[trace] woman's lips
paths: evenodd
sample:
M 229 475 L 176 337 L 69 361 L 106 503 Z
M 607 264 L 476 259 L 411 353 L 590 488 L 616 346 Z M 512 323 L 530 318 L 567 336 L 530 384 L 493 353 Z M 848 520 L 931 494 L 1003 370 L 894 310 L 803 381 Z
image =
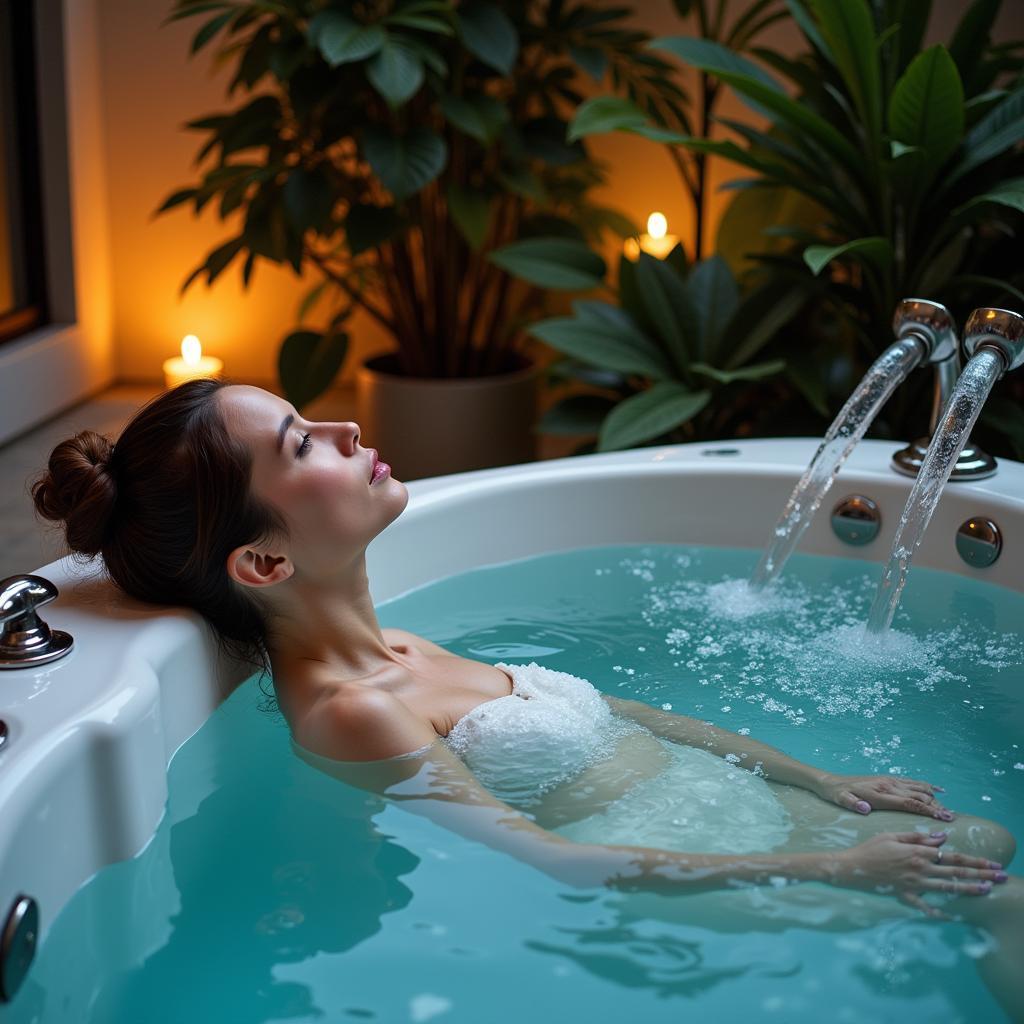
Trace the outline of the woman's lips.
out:
M 372 475 L 371 484 L 375 483 L 390 474 L 390 466 L 386 463 L 378 459 L 375 462 Z

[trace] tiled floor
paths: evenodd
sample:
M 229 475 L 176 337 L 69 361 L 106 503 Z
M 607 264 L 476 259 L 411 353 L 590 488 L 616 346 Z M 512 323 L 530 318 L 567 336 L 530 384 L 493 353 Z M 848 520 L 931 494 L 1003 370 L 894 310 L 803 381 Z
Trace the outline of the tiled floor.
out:
M 45 468 L 48 456 L 57 443 L 83 429 L 91 429 L 109 436 L 114 440 L 127 421 L 140 406 L 160 392 L 158 387 L 119 385 L 71 409 L 0 448 L 0 581 L 11 575 L 31 572 L 64 555 L 63 538 L 59 530 L 36 516 L 30 494 L 31 483 Z M 350 391 L 335 390 L 310 405 L 305 413 L 312 419 L 348 419 L 354 416 L 355 397 Z M 541 459 L 555 458 L 570 454 L 582 439 L 539 435 L 538 454 Z

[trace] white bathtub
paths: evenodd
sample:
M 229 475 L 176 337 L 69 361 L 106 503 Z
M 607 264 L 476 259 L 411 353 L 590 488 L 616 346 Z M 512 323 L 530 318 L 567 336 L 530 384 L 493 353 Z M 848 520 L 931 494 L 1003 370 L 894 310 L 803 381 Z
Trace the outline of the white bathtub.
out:
M 10 731 L 0 751 L 0 928 L 17 896 L 30 895 L 40 907 L 40 942 L 72 893 L 103 865 L 135 855 L 147 844 L 165 810 L 167 765 L 173 755 L 249 671 L 218 660 L 210 630 L 194 612 L 158 609 L 123 598 L 112 586 L 63 559 L 33 571 L 58 585 L 61 596 L 41 611 L 48 624 L 74 634 L 75 647 L 68 657 L 41 668 L 0 671 L 0 716 Z M 367 550 L 367 568 L 375 603 L 436 579 L 484 565 L 570 548 L 628 543 L 681 543 L 761 548 L 789 492 L 817 448 L 816 439 L 711 443 L 645 449 L 548 461 L 411 482 L 407 510 Z M 1024 590 L 1024 465 L 1002 459 L 997 475 L 977 484 L 949 484 L 914 564 L 976 577 L 1018 591 Z M 844 468 L 802 542 L 799 551 L 884 562 L 912 482 L 888 468 L 896 442 L 862 442 Z M 828 512 L 839 498 L 852 493 L 866 494 L 881 506 L 880 536 L 864 547 L 846 546 L 831 532 Z M 1003 529 L 1002 557 L 987 570 L 968 567 L 954 549 L 955 531 L 966 518 L 982 514 Z

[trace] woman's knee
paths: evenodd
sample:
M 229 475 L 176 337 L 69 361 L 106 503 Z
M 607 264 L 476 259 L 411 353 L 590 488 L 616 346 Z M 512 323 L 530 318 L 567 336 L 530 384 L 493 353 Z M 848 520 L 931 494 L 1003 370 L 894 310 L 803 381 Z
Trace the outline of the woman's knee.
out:
M 1014 837 L 1004 826 L 994 821 L 969 815 L 959 815 L 953 822 L 944 824 L 943 829 L 949 833 L 949 843 L 952 848 L 971 855 L 985 857 L 998 862 L 1005 867 L 1012 859 L 1016 850 L 1016 843 Z

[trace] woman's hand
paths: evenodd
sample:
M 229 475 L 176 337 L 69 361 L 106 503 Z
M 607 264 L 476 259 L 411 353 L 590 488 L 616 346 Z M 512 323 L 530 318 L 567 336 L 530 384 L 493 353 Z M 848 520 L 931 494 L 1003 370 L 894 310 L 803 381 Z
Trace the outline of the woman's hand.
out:
M 835 855 L 831 884 L 883 893 L 895 893 L 901 901 L 933 917 L 946 917 L 939 910 L 924 901 L 919 894 L 931 891 L 969 895 L 984 895 L 991 891 L 992 884 L 1005 882 L 1008 877 L 997 862 L 953 852 L 942 853 L 941 847 L 948 837 L 943 831 L 930 834 L 909 833 L 882 833 Z
M 894 776 L 858 776 L 829 774 L 816 784 L 814 791 L 822 799 L 858 813 L 867 814 L 876 809 L 896 810 L 919 814 L 945 821 L 952 821 L 955 815 L 939 803 L 932 794 L 936 792 L 944 792 L 943 788 L 927 782 Z

